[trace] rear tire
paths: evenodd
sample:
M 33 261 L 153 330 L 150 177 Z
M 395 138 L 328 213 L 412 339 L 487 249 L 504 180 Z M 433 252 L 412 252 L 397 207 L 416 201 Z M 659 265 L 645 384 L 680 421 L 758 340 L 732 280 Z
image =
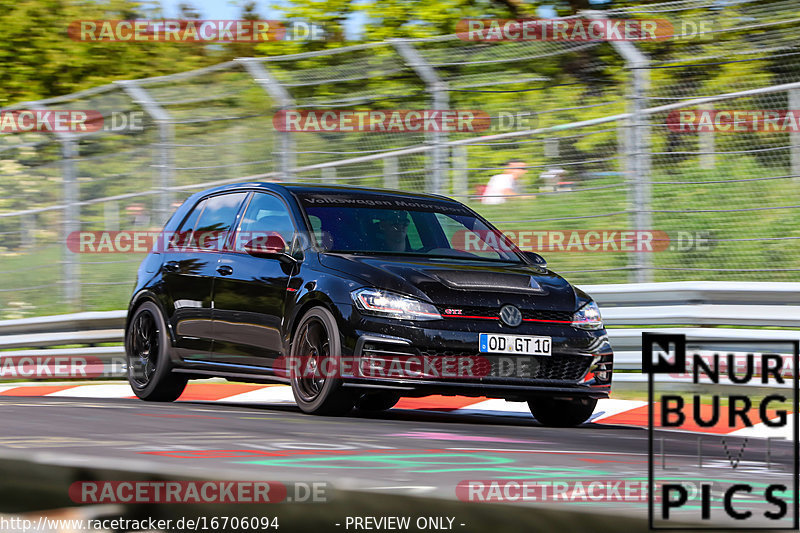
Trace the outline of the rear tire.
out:
M 309 310 L 300 321 L 291 343 L 289 368 L 301 371 L 292 370 L 290 381 L 293 394 L 299 408 L 305 413 L 318 415 L 337 416 L 349 413 L 354 407 L 355 395 L 343 387 L 342 381 L 335 369 L 339 368 L 341 357 L 341 345 L 339 328 L 333 315 L 326 308 L 316 307 Z M 305 372 L 310 368 L 317 369 L 317 374 Z
M 529 399 L 528 404 L 531 412 L 538 422 L 545 426 L 554 427 L 570 427 L 577 426 L 587 421 L 593 413 L 597 403 L 597 399 L 589 398 L 575 398 L 567 400 L 543 397 Z
M 128 369 L 128 381 L 137 397 L 146 401 L 171 402 L 180 397 L 187 384 L 187 378 L 171 373 L 172 366 L 170 360 L 170 342 L 164 319 L 158 306 L 152 302 L 145 302 L 135 310 L 126 333 L 125 346 Z
M 378 412 L 388 410 L 396 405 L 400 398 L 398 394 L 390 392 L 376 392 L 372 393 L 364 393 L 356 402 L 356 408 L 362 411 L 373 412 Z

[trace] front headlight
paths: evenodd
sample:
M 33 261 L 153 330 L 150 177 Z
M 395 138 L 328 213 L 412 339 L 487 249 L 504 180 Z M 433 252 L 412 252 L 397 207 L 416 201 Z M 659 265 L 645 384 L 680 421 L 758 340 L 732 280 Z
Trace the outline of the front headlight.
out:
M 357 308 L 363 313 L 392 318 L 414 320 L 432 320 L 441 319 L 441 315 L 433 305 L 413 298 L 390 292 L 372 288 L 362 288 L 351 293 Z
M 590 301 L 580 308 L 573 316 L 572 326 L 578 328 L 588 330 L 597 330 L 603 328 L 602 318 L 598 306 L 594 301 Z

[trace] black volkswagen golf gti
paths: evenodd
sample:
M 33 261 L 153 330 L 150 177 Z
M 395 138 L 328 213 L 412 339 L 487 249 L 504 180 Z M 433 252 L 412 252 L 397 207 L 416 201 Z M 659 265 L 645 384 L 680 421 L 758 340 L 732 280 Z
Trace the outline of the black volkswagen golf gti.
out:
M 541 255 L 520 250 L 484 219 L 463 204 L 442 196 L 350 187 L 263 183 L 248 183 L 215 188 L 193 195 L 170 218 L 158 243 L 141 264 L 125 327 L 129 381 L 138 398 L 154 401 L 172 401 L 179 397 L 190 378 L 222 377 L 238 381 L 289 383 L 299 408 L 308 413 L 334 415 L 352 410 L 377 411 L 391 408 L 401 396 L 450 395 L 482 396 L 527 402 L 534 417 L 544 425 L 571 426 L 588 420 L 598 399 L 609 396 L 613 355 L 597 306 L 590 297 L 547 268 Z

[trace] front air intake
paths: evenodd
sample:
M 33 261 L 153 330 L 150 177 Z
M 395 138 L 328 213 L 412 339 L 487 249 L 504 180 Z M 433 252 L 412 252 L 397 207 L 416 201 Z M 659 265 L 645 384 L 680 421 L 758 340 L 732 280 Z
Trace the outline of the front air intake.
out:
M 480 272 L 464 271 L 439 271 L 431 274 L 446 286 L 456 289 L 467 290 L 487 290 L 516 292 L 520 291 L 542 293 L 544 292 L 538 282 L 530 276 L 524 274 Z

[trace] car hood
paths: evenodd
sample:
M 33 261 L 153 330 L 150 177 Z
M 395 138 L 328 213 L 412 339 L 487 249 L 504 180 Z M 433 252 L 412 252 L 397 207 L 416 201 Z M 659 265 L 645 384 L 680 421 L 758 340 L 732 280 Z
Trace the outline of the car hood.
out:
M 320 261 L 325 267 L 337 270 L 363 281 L 364 285 L 407 294 L 433 303 L 438 306 L 483 307 L 498 307 L 505 304 L 512 304 L 524 309 L 541 309 L 571 311 L 576 310 L 576 293 L 572 286 L 560 276 L 553 272 L 524 264 L 461 260 L 414 258 L 395 256 L 381 256 L 335 253 L 320 254 Z

